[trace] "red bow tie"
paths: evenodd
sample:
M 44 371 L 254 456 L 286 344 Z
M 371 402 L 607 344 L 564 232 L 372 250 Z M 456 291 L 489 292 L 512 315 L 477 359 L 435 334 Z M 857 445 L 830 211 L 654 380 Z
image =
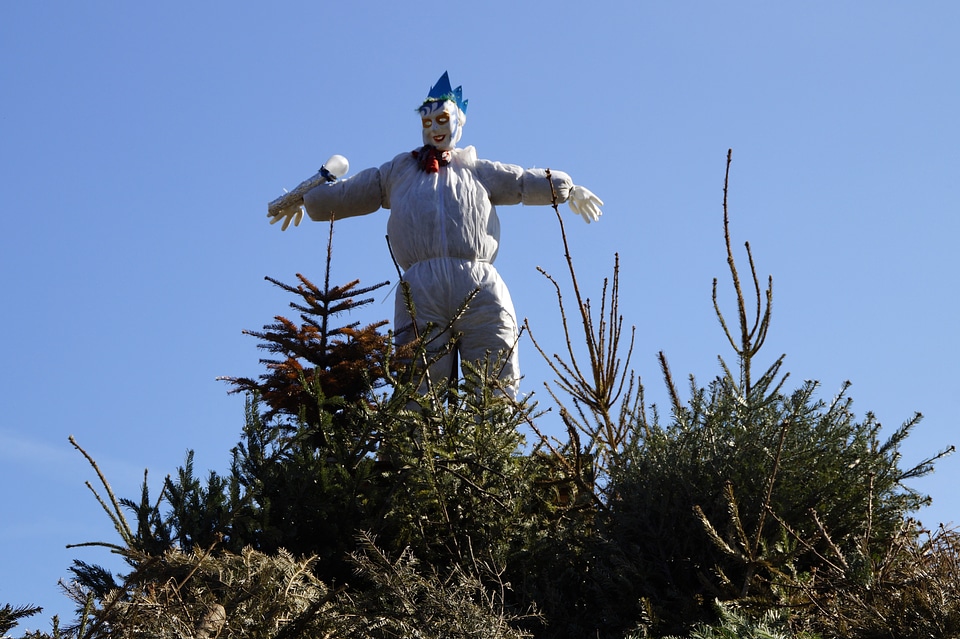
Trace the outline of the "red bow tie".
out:
M 418 159 L 419 168 L 428 173 L 439 173 L 439 166 L 445 166 L 450 163 L 451 155 L 450 150 L 441 150 L 430 145 L 426 145 L 420 149 L 412 152 L 414 158 Z

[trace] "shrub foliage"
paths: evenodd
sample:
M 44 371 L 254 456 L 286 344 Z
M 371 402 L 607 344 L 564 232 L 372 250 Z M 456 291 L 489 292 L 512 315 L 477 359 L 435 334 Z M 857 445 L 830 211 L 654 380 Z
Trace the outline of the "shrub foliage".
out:
M 294 296 L 299 322 L 280 316 L 253 335 L 270 355 L 260 378 L 225 378 L 233 390 L 247 395 L 244 425 L 228 472 L 197 477 L 192 455 L 165 481 L 160 496 L 149 495 L 146 475 L 139 499 L 118 499 L 92 457 L 71 439 L 98 475 L 99 486 L 87 483 L 117 531 L 119 541 L 78 544 L 103 547 L 123 557 L 130 569 L 122 575 L 76 559 L 64 590 L 77 604 L 76 620 L 28 637 L 335 637 L 631 638 L 647 637 L 923 637 L 960 635 L 960 541 L 953 530 L 925 531 L 911 516 L 927 501 L 906 483 L 929 472 L 946 450 L 908 468 L 901 467 L 900 446 L 920 421 L 919 413 L 887 435 L 871 413 L 858 420 L 845 386 L 831 400 L 820 399 L 815 381 L 788 390 L 783 355 L 761 372 L 758 359 L 771 323 L 772 278 L 762 290 L 750 250 L 747 295 L 732 250 L 726 195 L 730 166 L 728 153 L 723 225 L 736 317 L 732 322 L 721 312 L 715 279 L 713 305 L 737 359 L 705 387 L 692 378 L 683 400 L 663 353 L 659 361 L 670 400 L 666 417 L 645 402 L 643 387 L 630 367 L 635 334 L 625 332 L 619 309 L 619 262 L 601 288 L 599 311 L 581 291 L 558 212 L 570 276 L 567 286 L 543 272 L 556 294 L 566 345 L 562 356 L 525 328 L 556 376 L 547 389 L 566 434 L 562 439 L 543 434 L 543 413 L 533 401 L 510 401 L 484 366 L 470 367 L 464 381 L 435 384 L 424 376 L 429 333 L 402 353 L 394 352 L 383 323 L 339 325 L 339 317 L 371 302 L 359 297 L 379 288 L 329 284 L 332 232 L 323 287 L 300 275 L 296 287 L 267 278 Z M 0 610 L 1 632 L 40 610 L 8 605 Z

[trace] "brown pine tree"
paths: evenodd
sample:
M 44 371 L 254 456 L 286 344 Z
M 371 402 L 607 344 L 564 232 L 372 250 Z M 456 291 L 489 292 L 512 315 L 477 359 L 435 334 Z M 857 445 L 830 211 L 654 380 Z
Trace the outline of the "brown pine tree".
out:
M 325 398 L 340 398 L 348 404 L 363 400 L 370 391 L 386 384 L 387 370 L 386 362 L 391 348 L 389 335 L 379 330 L 389 322 L 385 320 L 360 327 L 360 321 L 338 327 L 334 325 L 336 316 L 369 304 L 374 298 L 357 298 L 388 285 L 388 281 L 360 288 L 358 279 L 341 286 L 330 286 L 329 278 L 332 249 L 332 222 L 327 251 L 326 271 L 323 287 L 319 287 L 302 274 L 297 274 L 299 285 L 289 285 L 270 277 L 264 278 L 301 299 L 289 305 L 300 313 L 301 324 L 282 316 L 276 316 L 274 323 L 265 325 L 262 331 L 243 331 L 261 340 L 259 347 L 278 357 L 260 359 L 268 371 L 255 379 L 244 377 L 226 377 L 222 378 L 233 386 L 233 392 L 249 392 L 258 395 L 268 407 L 263 417 L 268 419 L 279 414 L 302 418 L 309 424 L 319 423 L 321 409 L 317 400 L 317 391 Z

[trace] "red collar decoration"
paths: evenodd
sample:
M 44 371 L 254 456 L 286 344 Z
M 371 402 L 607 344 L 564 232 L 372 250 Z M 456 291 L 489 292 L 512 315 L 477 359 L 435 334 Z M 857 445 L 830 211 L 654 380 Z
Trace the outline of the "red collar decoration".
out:
M 428 173 L 439 173 L 439 166 L 446 166 L 450 161 L 452 154 L 450 150 L 441 150 L 428 144 L 420 149 L 412 152 L 413 157 L 418 160 L 419 168 Z

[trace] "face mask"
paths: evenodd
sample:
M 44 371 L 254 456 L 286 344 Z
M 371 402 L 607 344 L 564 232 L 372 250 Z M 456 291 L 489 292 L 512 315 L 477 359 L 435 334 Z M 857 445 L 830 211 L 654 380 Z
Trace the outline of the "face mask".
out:
M 441 150 L 448 150 L 454 148 L 459 140 L 462 133 L 458 109 L 455 103 L 451 101 L 425 103 L 419 110 L 423 127 L 422 132 L 424 144 L 433 146 Z

